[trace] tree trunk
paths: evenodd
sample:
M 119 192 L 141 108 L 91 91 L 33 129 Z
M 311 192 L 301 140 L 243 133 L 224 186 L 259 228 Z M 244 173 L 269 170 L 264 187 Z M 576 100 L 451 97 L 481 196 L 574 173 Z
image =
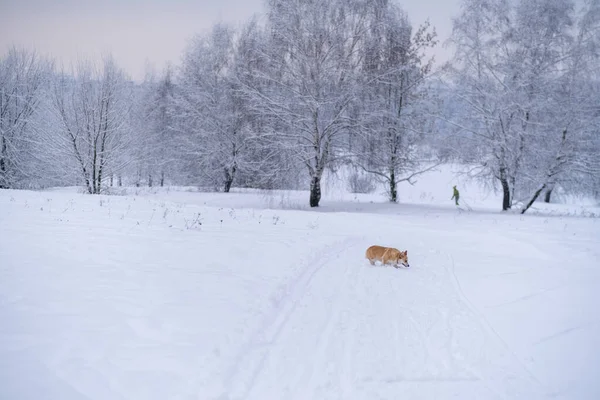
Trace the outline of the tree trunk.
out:
M 118 186 L 121 187 L 122 185 L 122 177 L 119 173 L 118 178 Z
M 97 137 L 93 144 L 92 168 L 92 194 L 98 194 L 97 183 Z
M 160 186 L 163 187 L 164 185 L 164 181 L 165 175 L 164 170 L 161 170 L 160 181 Z
M 5 160 L 2 158 L 0 158 L 0 189 L 8 189 L 6 169 L 5 164 Z
M 86 187 L 89 194 L 94 194 L 93 189 L 92 182 L 90 181 L 90 177 L 85 167 L 84 167 L 82 171 L 83 171 L 83 176 Z
M 503 196 L 502 211 L 510 210 L 511 206 L 510 191 L 508 180 L 505 178 L 500 178 L 501 183 L 503 191 Z
M 309 201 L 310 207 L 318 207 L 321 197 L 321 177 L 320 175 L 316 175 L 311 178 L 310 191 L 310 199 Z
M 235 164 L 230 168 L 232 169 L 225 168 L 224 173 L 225 171 L 224 193 L 229 193 L 233 183 L 237 169 L 236 165 Z
M 152 174 L 149 174 L 148 177 L 148 187 L 152 187 L 153 185 L 153 181 Z
M 100 194 L 101 192 L 102 183 L 103 175 L 103 168 L 104 161 L 102 156 L 100 157 L 101 161 L 100 165 L 98 169 L 97 186 L 97 190 L 96 194 Z
M 5 140 L 2 140 L 2 145 L 0 157 L 0 189 L 9 189 L 8 178 L 6 163 L 6 158 L 7 148 Z
M 521 214 L 524 214 L 533 204 L 537 199 L 541 193 L 547 186 L 548 185 L 544 184 L 534 193 L 534 195 L 530 201 L 527 204 L 521 211 Z
M 114 175 L 112 174 L 110 174 L 110 186 L 113 187 L 114 185 Z
M 89 194 L 94 194 L 93 192 L 93 188 L 89 178 L 84 168 L 84 179 L 86 186 L 87 189 Z
M 554 187 L 550 187 L 552 188 L 547 189 L 545 194 L 544 201 L 546 203 L 550 203 L 551 201 L 551 197 Z
M 397 201 L 397 184 L 395 178 L 395 171 L 392 170 L 390 174 L 390 178 L 389 185 L 390 192 L 389 194 L 390 202 L 396 203 Z
M 106 143 L 106 133 L 102 136 L 100 153 L 99 160 L 98 176 L 97 183 L 97 194 L 101 194 L 102 180 L 104 177 L 105 165 L 106 161 L 105 157 Z M 106 126 L 105 124 L 105 128 L 106 130 Z
M 233 178 L 227 172 L 224 184 L 224 193 L 229 193 L 233 182 Z

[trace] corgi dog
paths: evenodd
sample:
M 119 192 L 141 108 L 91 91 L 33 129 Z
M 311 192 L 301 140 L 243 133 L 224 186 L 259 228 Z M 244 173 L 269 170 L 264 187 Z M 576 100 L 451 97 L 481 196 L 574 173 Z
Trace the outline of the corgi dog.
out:
M 370 261 L 371 265 L 375 265 L 375 261 L 380 261 L 383 265 L 392 264 L 395 268 L 399 268 L 401 263 L 404 267 L 410 267 L 408 262 L 407 251 L 402 252 L 395 248 L 373 245 L 366 250 L 366 258 Z

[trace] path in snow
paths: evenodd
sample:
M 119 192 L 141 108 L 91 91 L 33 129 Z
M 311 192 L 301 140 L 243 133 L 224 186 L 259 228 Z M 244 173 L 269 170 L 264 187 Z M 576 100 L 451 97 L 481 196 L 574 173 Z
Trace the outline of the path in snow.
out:
M 495 399 L 514 398 L 534 399 L 542 397 L 542 388 L 537 380 L 518 360 L 504 342 L 470 304 L 463 294 L 452 271 L 451 258 L 433 250 L 418 263 L 419 268 L 396 270 L 392 268 L 370 267 L 367 260 L 360 264 L 365 238 L 355 237 L 323 249 L 305 264 L 299 276 L 234 360 L 224 379 L 222 399 L 251 399 L 274 398 L 299 399 L 315 398 L 324 399 L 364 399 L 393 398 L 400 393 L 410 399 L 440 399 L 460 397 Z

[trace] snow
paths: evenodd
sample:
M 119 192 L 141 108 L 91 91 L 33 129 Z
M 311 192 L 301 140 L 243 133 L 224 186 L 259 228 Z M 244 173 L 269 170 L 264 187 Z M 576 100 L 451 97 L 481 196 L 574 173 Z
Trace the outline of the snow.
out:
M 415 186 L 401 186 L 400 204 L 387 204 L 381 193 L 356 195 L 345 192 L 345 184 L 329 178 L 320 209 L 307 209 L 307 192 L 261 192 L 240 189 L 231 194 L 199 192 L 192 188 L 146 189 L 128 188 L 128 194 L 119 196 L 89 196 L 68 188 L 41 192 L 0 190 L 0 399 L 452 399 L 600 399 L 600 328 L 599 207 L 587 204 L 537 204 L 531 215 L 498 212 L 498 196 L 456 177 L 449 168 L 423 176 Z M 363 253 L 372 243 L 407 249 L 411 268 L 370 267 Z M 452 184 L 458 184 L 461 195 L 473 211 L 457 210 L 450 199 Z

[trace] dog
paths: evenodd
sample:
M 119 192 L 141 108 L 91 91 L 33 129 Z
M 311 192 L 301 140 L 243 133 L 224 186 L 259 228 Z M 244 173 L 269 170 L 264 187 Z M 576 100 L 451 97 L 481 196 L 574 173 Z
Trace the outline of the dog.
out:
M 395 248 L 374 245 L 369 247 L 366 251 L 366 257 L 369 261 L 371 265 L 375 265 L 375 261 L 380 261 L 384 265 L 392 264 L 395 268 L 399 268 L 401 263 L 405 267 L 410 267 L 408 260 L 407 254 L 407 250 L 402 252 Z

